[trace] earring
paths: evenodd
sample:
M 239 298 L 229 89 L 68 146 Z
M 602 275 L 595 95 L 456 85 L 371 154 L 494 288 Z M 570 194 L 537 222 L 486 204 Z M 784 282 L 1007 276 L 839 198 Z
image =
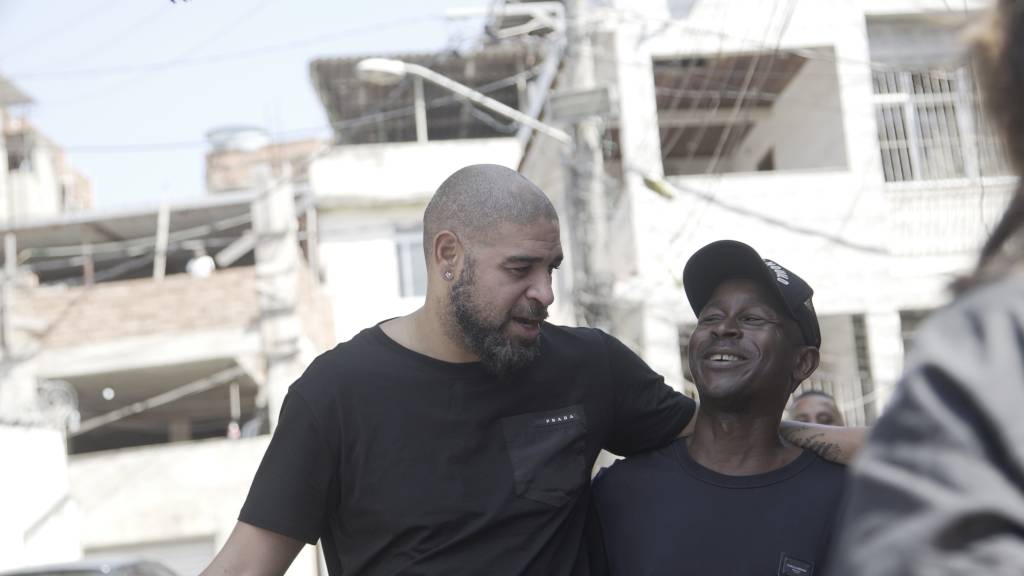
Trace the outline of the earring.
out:
M 447 281 L 451 281 L 454 277 L 454 275 L 452 271 L 451 270 L 448 270 L 444 271 L 443 276 Z

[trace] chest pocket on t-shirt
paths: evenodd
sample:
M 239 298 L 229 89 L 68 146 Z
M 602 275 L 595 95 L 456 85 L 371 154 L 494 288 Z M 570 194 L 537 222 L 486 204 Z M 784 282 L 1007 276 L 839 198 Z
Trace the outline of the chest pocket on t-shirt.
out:
M 572 405 L 557 410 L 525 414 L 503 418 L 501 422 L 514 475 L 515 493 L 519 496 L 554 506 L 561 506 L 569 502 L 588 480 L 585 462 L 586 438 L 585 414 L 582 405 Z

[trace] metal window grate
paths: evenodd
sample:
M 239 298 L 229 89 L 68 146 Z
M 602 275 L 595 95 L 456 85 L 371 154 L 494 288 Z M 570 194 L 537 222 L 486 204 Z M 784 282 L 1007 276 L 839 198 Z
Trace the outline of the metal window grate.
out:
M 1009 170 L 998 141 L 985 119 L 977 117 L 971 81 L 965 68 L 954 71 L 875 70 L 873 77 L 879 144 L 885 180 L 889 182 L 959 179 L 1008 174 Z
M 399 276 L 399 293 L 402 298 L 421 297 L 425 295 L 427 279 L 423 252 L 422 231 L 418 229 L 411 230 L 398 230 L 395 237 L 396 253 Z

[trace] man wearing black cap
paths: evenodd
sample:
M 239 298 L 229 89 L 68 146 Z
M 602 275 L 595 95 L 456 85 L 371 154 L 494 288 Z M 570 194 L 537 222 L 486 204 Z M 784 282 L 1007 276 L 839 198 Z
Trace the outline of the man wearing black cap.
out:
M 783 441 L 777 432 L 789 395 L 818 367 L 821 336 L 811 297 L 814 292 L 800 277 L 775 262 L 763 259 L 750 246 L 734 241 L 718 241 L 702 248 L 686 264 L 683 279 L 687 297 L 699 320 L 689 342 L 689 364 L 701 401 L 694 433 L 662 449 L 622 461 L 600 474 L 594 484 L 595 508 L 592 527 L 595 555 L 600 557 L 601 542 L 610 574 L 640 574 L 705 575 L 712 574 L 810 576 L 821 573 L 844 482 L 845 468 Z

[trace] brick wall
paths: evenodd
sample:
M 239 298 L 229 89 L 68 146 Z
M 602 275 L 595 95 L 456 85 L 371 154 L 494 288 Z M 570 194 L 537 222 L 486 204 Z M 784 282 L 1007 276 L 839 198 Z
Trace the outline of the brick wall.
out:
M 235 327 L 257 330 L 258 304 L 253 266 L 218 270 L 208 278 L 195 278 L 185 274 L 167 276 L 161 283 L 149 278 L 102 283 L 87 287 L 44 286 L 18 292 L 15 299 L 15 314 L 28 315 L 41 333 L 43 348 L 56 348 L 149 335 L 173 335 L 205 330 Z M 314 285 L 308 269 L 301 265 L 298 277 L 298 313 L 303 332 L 319 350 L 325 350 L 334 344 L 329 300 Z

